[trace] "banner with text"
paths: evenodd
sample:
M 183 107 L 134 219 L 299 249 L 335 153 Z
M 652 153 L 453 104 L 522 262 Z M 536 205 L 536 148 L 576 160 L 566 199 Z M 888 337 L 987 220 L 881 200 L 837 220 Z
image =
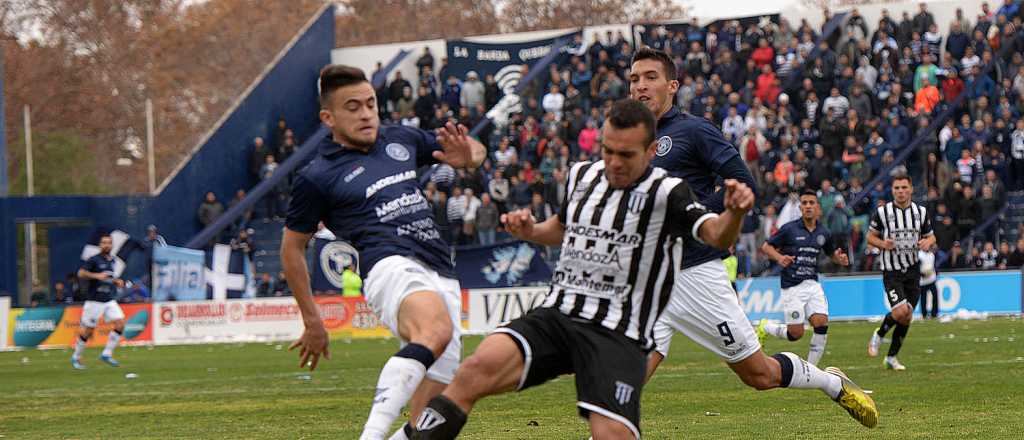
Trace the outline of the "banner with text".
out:
M 24 309 L 19 308 L 11 309 L 9 317 L 9 335 L 7 340 L 8 346 L 29 347 L 69 347 L 73 344 L 80 325 L 82 310 L 82 306 L 69 306 L 67 307 L 43 307 Z M 125 314 L 125 331 L 122 343 L 127 345 L 150 343 L 154 340 L 150 324 L 151 306 L 147 304 L 126 304 L 120 306 Z M 88 344 L 91 347 L 102 346 L 106 344 L 108 334 L 113 328 L 113 324 L 101 320 Z
M 1021 271 L 986 271 L 940 274 L 937 283 L 941 313 L 953 313 L 960 309 L 998 314 L 1003 313 L 1021 313 Z M 828 301 L 830 319 L 858 319 L 884 315 L 889 311 L 880 275 L 867 276 L 837 277 L 822 278 L 822 285 Z M 737 279 L 737 287 L 741 304 L 750 319 L 755 322 L 762 318 L 783 320 L 779 277 Z
M 541 304 L 549 290 L 549 287 L 530 287 L 526 288 L 484 289 L 469 289 L 468 298 L 463 302 L 468 302 L 468 322 L 467 333 L 476 334 L 485 334 L 504 323 L 521 316 Z
M 520 241 L 516 241 L 486 246 L 462 247 L 456 249 L 456 269 L 458 278 L 462 288 L 466 289 L 523 286 L 540 283 L 546 284 L 550 281 L 552 274 L 550 269 L 543 259 L 540 246 Z
M 153 250 L 153 265 L 152 270 L 153 288 L 152 297 L 154 301 L 195 300 L 206 300 L 206 285 L 204 275 L 205 255 L 204 251 L 172 246 L 155 246 Z
M 163 302 L 154 304 L 153 340 L 157 344 L 175 344 L 279 341 L 293 340 L 301 336 L 303 329 L 301 314 L 294 299 L 290 297 L 281 298 L 233 299 L 214 301 Z M 391 333 L 381 324 L 363 298 L 345 298 L 338 296 L 317 296 L 316 301 L 326 328 L 332 338 L 383 337 Z
M 460 39 L 447 41 L 448 73 L 457 77 L 461 81 L 465 81 L 467 72 L 472 71 L 477 72 L 482 82 L 486 74 L 494 74 L 497 78 L 501 70 L 512 65 L 518 75 L 522 65 L 531 65 L 551 52 L 553 44 L 559 39 L 563 39 L 568 43 L 560 48 L 563 58 L 556 59 L 555 63 L 562 64 L 569 59 L 569 53 L 572 49 L 571 43 L 576 35 L 582 35 L 581 31 L 575 31 L 549 38 L 515 43 L 491 43 L 473 42 Z M 448 78 L 441 78 L 441 83 L 446 83 Z

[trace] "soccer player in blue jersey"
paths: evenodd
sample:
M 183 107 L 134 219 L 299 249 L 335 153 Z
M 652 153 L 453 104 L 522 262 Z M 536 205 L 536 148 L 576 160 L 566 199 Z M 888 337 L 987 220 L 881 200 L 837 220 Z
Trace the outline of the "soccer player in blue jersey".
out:
M 878 412 L 871 398 L 850 382 L 841 380 L 846 376 L 837 369 L 820 370 L 793 353 L 783 352 L 768 356 L 762 351 L 753 327 L 740 306 L 722 261 L 728 254 L 691 241 L 684 246 L 683 256 L 670 299 L 654 328 L 655 350 L 649 357 L 648 379 L 667 354 L 674 330 L 678 331 L 722 358 L 744 383 L 760 391 L 780 387 L 818 389 L 840 404 L 849 414 L 865 426 L 877 426 Z M 726 141 L 721 132 L 710 121 L 679 111 L 673 104 L 679 85 L 675 63 L 665 52 L 644 46 L 634 54 L 629 75 L 631 98 L 645 103 L 657 117 L 657 149 L 652 164 L 665 169 L 671 176 L 685 179 L 703 204 L 713 213 L 724 210 L 722 191 L 716 191 L 717 182 L 732 178 L 754 189 L 754 180 L 741 158 L 736 147 Z
M 844 266 L 850 265 L 848 257 L 841 248 L 836 248 L 828 230 L 818 223 L 820 209 L 816 192 L 806 189 L 800 196 L 801 218 L 785 224 L 762 246 L 762 250 L 774 261 L 783 267 L 781 278 L 783 312 L 785 316 L 785 325 L 769 322 L 763 318 L 756 331 L 762 346 L 767 335 L 796 342 L 804 335 L 804 320 L 809 321 L 813 329 L 807 361 L 813 365 L 817 365 L 825 351 L 828 326 L 828 303 L 821 285 L 818 281 L 818 261 L 820 254 L 829 255 L 834 263 Z
M 123 280 L 115 276 L 115 258 L 112 254 L 113 243 L 112 236 L 104 235 L 99 242 L 100 253 L 89 258 L 78 271 L 77 276 L 87 282 L 87 294 L 82 313 L 80 332 L 77 336 L 71 361 L 73 368 L 81 370 L 86 368 L 81 362 L 81 356 L 101 317 L 108 323 L 114 324 L 114 328 L 108 335 L 108 340 L 100 358 L 104 362 L 117 368 L 120 364 L 113 357 L 113 353 L 124 331 L 124 314 L 116 300 L 117 289 L 125 285 Z
M 365 298 L 381 320 L 401 342 L 401 349 L 386 362 L 379 376 L 374 402 L 360 439 L 383 439 L 407 402 L 410 406 L 411 418 L 415 420 L 428 400 L 441 392 L 454 376 L 461 356 L 460 324 L 461 292 L 455 273 L 449 248 L 436 227 L 431 208 L 416 178 L 417 167 L 443 161 L 456 168 L 479 166 L 486 154 L 484 146 L 468 136 L 466 127 L 449 123 L 434 133 L 404 126 L 380 126 L 375 91 L 361 70 L 348 66 L 330 65 L 320 73 L 320 119 L 332 132 L 319 143 L 317 157 L 296 175 L 281 250 L 282 265 L 304 320 L 305 332 L 290 348 L 300 348 L 300 365 L 315 369 L 321 356 L 328 358 L 328 337 L 311 294 L 305 256 L 306 245 L 321 221 L 340 238 L 354 245 L 360 253 L 361 275 L 365 280 Z M 406 439 L 408 424 L 389 438 Z

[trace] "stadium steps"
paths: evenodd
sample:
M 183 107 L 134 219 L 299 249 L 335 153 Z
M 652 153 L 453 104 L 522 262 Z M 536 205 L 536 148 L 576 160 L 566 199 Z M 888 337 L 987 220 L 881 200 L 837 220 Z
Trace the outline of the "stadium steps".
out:
M 256 274 L 267 273 L 275 275 L 281 270 L 280 257 L 281 232 L 285 224 L 280 221 L 273 221 L 265 222 L 262 220 L 253 220 L 248 226 L 254 230 L 253 238 L 256 250 L 253 260 Z

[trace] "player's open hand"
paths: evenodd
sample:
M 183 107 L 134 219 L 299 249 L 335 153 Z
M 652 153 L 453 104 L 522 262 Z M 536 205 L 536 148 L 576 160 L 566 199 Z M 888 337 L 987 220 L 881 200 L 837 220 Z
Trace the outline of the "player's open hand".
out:
M 925 251 L 929 251 L 932 243 L 931 242 L 928 238 L 923 238 L 918 241 L 918 246 L 920 250 Z
M 439 161 L 444 162 L 456 168 L 462 168 L 472 164 L 472 148 L 468 134 L 469 130 L 463 125 L 449 122 L 437 130 L 437 141 L 442 147 L 444 151 L 435 151 L 432 156 Z
M 535 221 L 529 209 L 524 208 L 501 215 L 501 220 L 506 230 L 515 237 L 522 240 L 528 240 L 532 237 Z
M 849 266 L 849 258 L 847 254 L 841 249 L 837 249 L 834 254 L 836 261 L 842 266 Z
M 315 370 L 321 356 L 327 359 L 330 359 L 328 347 L 329 340 L 325 329 L 322 322 L 315 325 L 306 325 L 305 329 L 301 337 L 289 346 L 290 351 L 300 346 L 300 368 L 305 368 L 308 364 L 310 371 Z
M 736 212 L 747 213 L 753 206 L 755 198 L 752 190 L 745 184 L 734 179 L 726 179 L 724 182 L 725 189 L 724 202 L 726 209 Z
M 795 257 L 788 255 L 782 255 L 778 261 L 779 265 L 785 268 L 790 266 L 795 261 Z

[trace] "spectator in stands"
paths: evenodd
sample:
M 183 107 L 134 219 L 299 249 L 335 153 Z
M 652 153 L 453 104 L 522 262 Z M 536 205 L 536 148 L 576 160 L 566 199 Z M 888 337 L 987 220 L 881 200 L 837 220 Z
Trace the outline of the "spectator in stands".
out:
M 73 293 L 68 289 L 62 281 L 58 281 L 54 283 L 52 294 L 53 299 L 52 303 L 58 305 L 72 304 L 74 301 Z
M 480 199 L 476 197 L 473 189 L 468 187 L 463 190 L 463 196 L 466 206 L 463 219 L 462 245 L 469 245 L 474 244 L 474 239 L 476 236 L 476 224 L 478 211 L 482 203 Z
M 198 209 L 197 215 L 200 223 L 204 228 L 213 223 L 224 211 L 224 206 L 217 200 L 216 195 L 212 192 L 208 192 L 205 197 L 205 199 Z
M 466 76 L 466 80 L 461 87 L 459 99 L 459 106 L 470 109 L 471 114 L 475 116 L 477 105 L 485 103 L 485 84 L 479 80 L 477 72 L 473 71 L 469 71 Z
M 431 52 L 429 47 L 425 46 L 423 54 L 417 59 L 416 64 L 418 70 L 421 74 L 426 69 L 434 69 L 435 59 Z
M 490 181 L 488 185 L 488 193 L 490 197 L 497 206 L 500 212 L 507 212 L 506 204 L 511 190 L 509 180 L 504 177 L 504 173 L 500 168 L 494 171 L 494 176 Z
M 487 192 L 481 196 L 481 202 L 476 214 L 476 228 L 478 232 L 479 242 L 480 245 L 489 245 L 494 244 L 500 214 L 498 209 Z
M 271 219 L 276 219 L 280 217 L 279 207 L 280 195 L 279 187 L 287 182 L 283 182 L 280 184 L 276 185 L 268 192 L 264 198 L 265 205 L 264 220 L 265 222 Z M 278 165 L 273 155 L 268 154 L 265 158 L 265 162 L 260 171 L 261 182 L 269 181 L 272 177 L 277 169 Z
M 1021 268 L 1024 264 L 1024 237 L 1017 239 L 1016 246 L 1010 254 L 1007 260 L 1007 268 Z
M 415 109 L 415 97 L 414 99 L 411 86 L 407 86 L 402 89 L 399 97 L 394 101 L 394 111 L 403 117 L 410 114 L 413 114 Z
M 921 85 L 920 89 L 916 91 L 915 98 L 914 111 L 927 115 L 931 113 L 940 100 L 940 96 L 938 88 L 927 78 L 921 77 L 919 81 Z
M 292 293 L 287 281 L 285 274 L 282 270 L 278 275 L 277 279 L 274 284 L 273 296 L 278 297 L 287 296 L 291 296 Z
M 948 269 L 963 269 L 968 267 L 968 255 L 965 255 L 964 251 L 959 241 L 955 241 L 951 249 L 943 268 Z
M 243 229 L 238 232 L 237 236 L 231 239 L 230 246 L 232 250 L 242 252 L 244 256 L 248 258 L 251 262 L 253 259 L 255 251 L 255 247 L 254 242 L 251 236 L 254 231 L 250 229 Z
M 259 180 L 259 171 L 263 164 L 266 156 L 273 153 L 269 146 L 265 145 L 264 141 L 262 137 L 255 137 L 253 140 L 253 144 L 250 150 L 250 172 L 252 176 Z
M 981 232 L 983 237 L 989 241 L 995 241 L 999 225 L 998 214 L 1003 205 L 1000 201 L 994 197 L 992 187 L 985 184 L 982 188 L 982 196 L 979 202 L 981 213 L 979 223 L 992 219 L 996 220 Z
M 545 94 L 542 100 L 542 105 L 545 111 L 554 114 L 556 120 L 561 120 L 563 116 L 563 109 L 565 102 L 565 96 L 561 93 L 558 85 L 552 84 L 549 89 L 549 93 Z
M 403 90 L 407 87 L 412 87 L 410 83 L 402 77 L 402 72 L 396 68 L 394 78 L 388 86 L 388 102 L 392 110 L 396 108 L 398 99 L 403 96 Z
M 832 87 L 829 93 L 829 97 L 825 99 L 824 103 L 822 105 L 822 112 L 836 119 L 843 118 L 850 106 L 849 100 L 846 97 L 841 95 L 838 87 Z
M 531 194 L 528 182 L 523 181 L 523 175 L 521 172 L 517 175 L 513 175 L 509 178 L 510 186 L 510 192 L 508 200 L 508 209 L 510 210 L 524 208 L 530 206 Z
M 463 195 L 463 189 L 456 185 L 452 190 L 451 196 L 447 200 L 446 210 L 449 228 L 449 242 L 453 244 L 461 244 L 463 240 L 463 228 L 467 205 L 467 200 Z
M 269 297 L 274 296 L 274 278 L 268 273 L 262 273 L 258 278 L 256 285 L 256 297 Z

